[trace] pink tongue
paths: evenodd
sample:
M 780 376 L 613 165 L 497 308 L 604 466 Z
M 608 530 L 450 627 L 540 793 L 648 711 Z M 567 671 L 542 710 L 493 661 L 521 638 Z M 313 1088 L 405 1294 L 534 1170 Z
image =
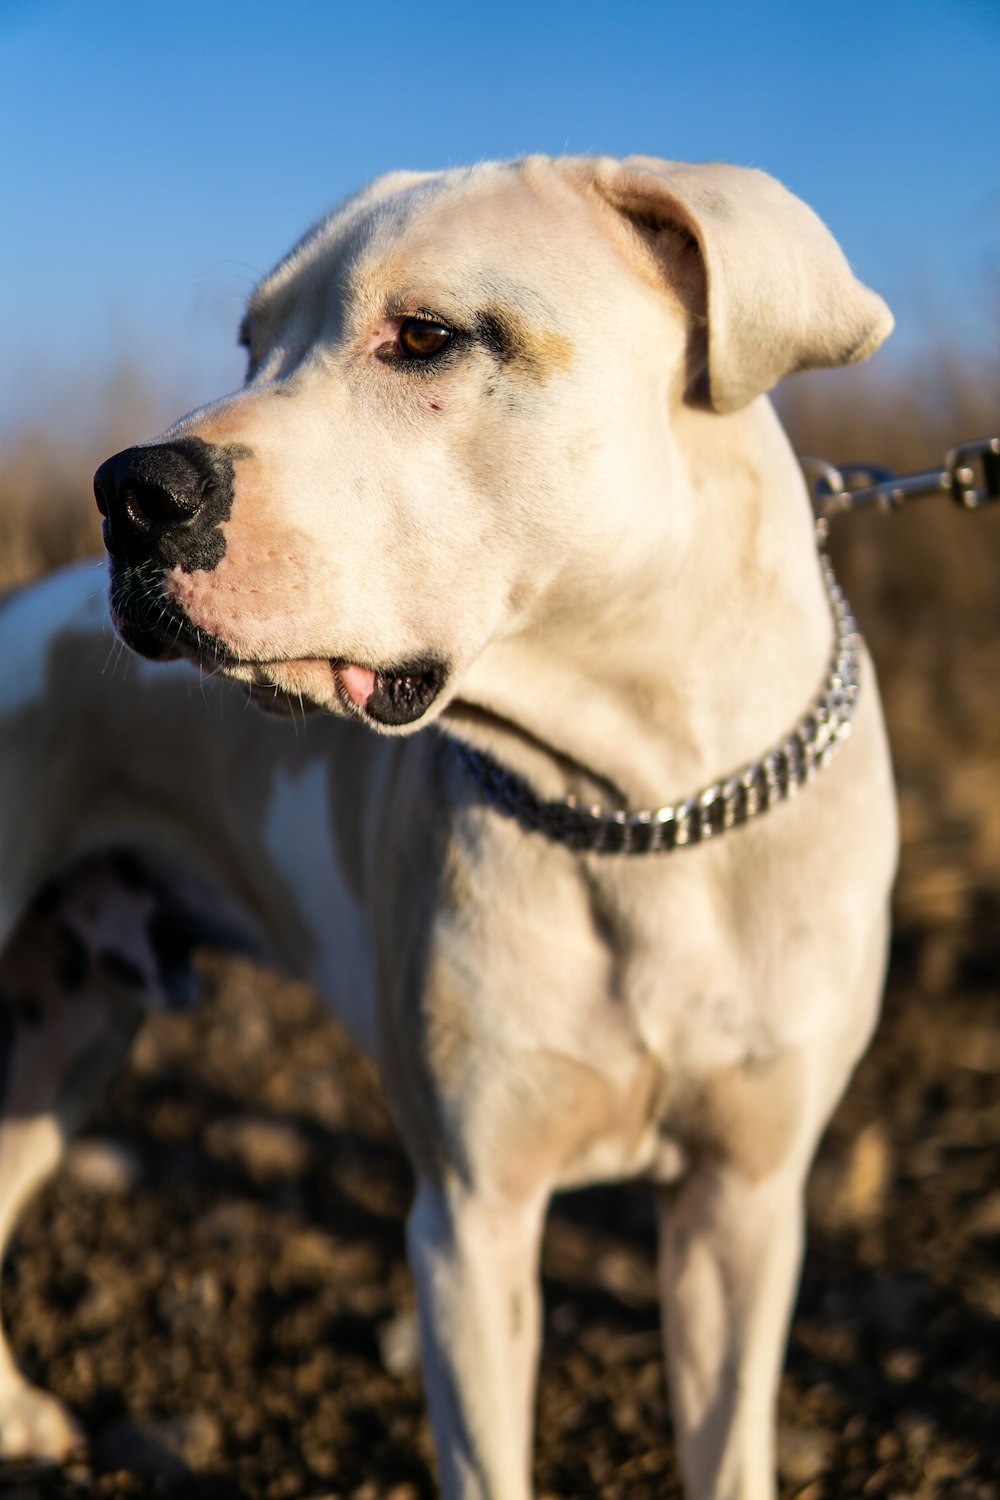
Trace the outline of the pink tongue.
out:
M 372 670 L 353 664 L 347 664 L 339 667 L 337 671 L 340 681 L 347 696 L 353 704 L 362 708 L 366 706 L 375 689 L 375 674 Z

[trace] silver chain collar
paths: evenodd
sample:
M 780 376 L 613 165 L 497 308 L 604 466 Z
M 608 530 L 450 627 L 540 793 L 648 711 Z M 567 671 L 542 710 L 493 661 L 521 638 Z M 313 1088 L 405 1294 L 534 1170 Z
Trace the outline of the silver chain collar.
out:
M 835 627 L 835 640 L 829 668 L 818 696 L 788 734 L 760 758 L 678 803 L 650 811 L 607 810 L 600 805 L 581 805 L 574 796 L 548 802 L 537 797 L 524 779 L 501 766 L 489 755 L 464 743 L 459 748 L 466 768 L 487 801 L 524 828 L 577 850 L 611 854 L 640 854 L 666 852 L 707 841 L 748 822 L 789 799 L 824 767 L 849 734 L 858 698 L 861 641 L 851 609 L 835 577 L 828 555 L 821 549 L 820 560 Z M 824 522 L 818 528 L 821 545 L 825 537 Z

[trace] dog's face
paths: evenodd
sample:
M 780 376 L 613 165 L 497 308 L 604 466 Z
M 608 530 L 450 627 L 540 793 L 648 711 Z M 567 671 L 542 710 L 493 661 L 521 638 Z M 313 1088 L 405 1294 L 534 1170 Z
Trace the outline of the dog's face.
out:
M 256 687 L 263 701 L 286 698 L 362 716 L 382 728 L 414 725 L 460 691 L 464 671 L 491 641 L 532 625 L 538 611 L 580 606 L 597 558 L 622 562 L 635 548 L 628 523 L 643 477 L 604 448 L 603 432 L 636 421 L 635 405 L 666 408 L 671 380 L 684 365 L 686 315 L 680 302 L 628 272 L 595 207 L 544 163 L 533 168 L 494 167 L 402 183 L 383 181 L 316 228 L 254 292 L 242 329 L 250 366 L 244 391 L 185 419 L 149 448 L 134 450 L 100 470 L 97 494 L 106 512 L 116 620 L 126 640 L 151 655 L 181 649 Z M 637 379 L 652 346 L 662 355 L 652 383 Z
M 183 653 L 247 683 L 264 704 L 305 704 L 360 717 L 379 729 L 405 732 L 460 697 L 469 668 L 494 644 L 590 611 L 613 591 L 641 589 L 654 559 L 683 556 L 693 527 L 690 507 L 680 502 L 650 511 L 649 494 L 674 473 L 683 496 L 683 462 L 674 444 L 670 411 L 691 394 L 707 357 L 704 216 L 728 223 L 734 209 L 716 186 L 697 213 L 644 167 L 631 169 L 629 189 L 619 164 L 532 161 L 434 175 L 383 178 L 317 226 L 255 291 L 242 328 L 250 365 L 244 390 L 183 420 L 155 442 L 108 460 L 95 479 L 111 559 L 113 611 L 124 640 L 149 657 Z

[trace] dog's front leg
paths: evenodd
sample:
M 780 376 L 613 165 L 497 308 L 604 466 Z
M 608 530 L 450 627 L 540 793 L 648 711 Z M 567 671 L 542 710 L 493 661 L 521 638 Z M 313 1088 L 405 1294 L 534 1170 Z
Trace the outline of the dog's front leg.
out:
M 670 1391 L 681 1464 L 689 1500 L 775 1500 L 774 1445 L 776 1391 L 802 1250 L 804 1168 L 791 1162 L 766 1180 L 754 1182 L 723 1162 L 703 1163 L 679 1190 L 664 1191 L 661 1209 L 660 1277 Z
M 540 1334 L 539 1248 L 545 1205 L 544 1197 L 529 1202 L 488 1199 L 464 1188 L 448 1188 L 425 1182 L 420 1185 L 408 1225 L 409 1252 L 418 1290 L 425 1380 L 443 1493 L 447 1500 L 527 1500 L 531 1492 L 530 1473 L 533 1409 Z
M 116 915 L 128 916 L 128 903 L 96 859 L 50 883 L 24 915 L 0 952 L 0 1262 L 22 1209 L 59 1164 L 67 1139 L 86 1117 L 122 1061 L 144 1012 L 145 986 L 137 962 L 143 958 L 141 941 L 123 929 L 117 944 L 107 936 L 89 943 L 77 924 L 83 911 L 97 932 Z M 59 1401 L 30 1383 L 17 1368 L 0 1319 L 0 1463 L 24 1461 L 62 1462 L 85 1446 L 82 1430 Z

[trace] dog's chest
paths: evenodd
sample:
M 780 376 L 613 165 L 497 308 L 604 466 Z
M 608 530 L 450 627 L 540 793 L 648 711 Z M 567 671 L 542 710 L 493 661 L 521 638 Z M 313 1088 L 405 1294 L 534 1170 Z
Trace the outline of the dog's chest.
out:
M 608 878 L 609 863 L 567 859 L 508 826 L 496 829 L 496 839 L 452 846 L 425 939 L 407 943 L 421 962 L 382 999 L 390 1048 L 389 1073 L 418 1065 L 435 1127 L 470 1153 L 469 1173 L 499 1174 L 504 1191 L 528 1188 L 536 1173 L 564 1186 L 641 1174 L 671 1181 L 695 1151 L 708 1150 L 738 1161 L 753 1176 L 774 1168 L 802 1106 L 803 1082 L 794 1012 L 771 967 L 778 950 L 766 923 L 735 924 L 706 861 L 646 862 Z M 397 942 L 407 933 L 407 917 L 397 910 L 390 925 Z

